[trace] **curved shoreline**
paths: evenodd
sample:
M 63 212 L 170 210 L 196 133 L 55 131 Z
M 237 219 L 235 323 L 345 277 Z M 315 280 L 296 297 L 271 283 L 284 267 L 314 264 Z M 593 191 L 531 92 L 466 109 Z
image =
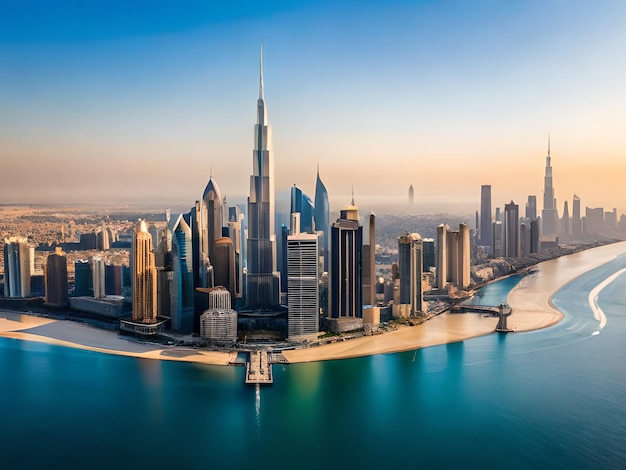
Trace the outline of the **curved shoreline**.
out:
M 161 345 L 136 344 L 119 337 L 116 332 L 104 330 L 72 322 L 58 321 L 9 312 L 0 312 L 0 337 L 51 344 L 103 353 L 141 358 L 181 361 L 215 365 L 227 365 L 233 361 L 238 353 L 175 348 L 165 348 Z M 310 348 L 283 351 L 283 355 L 291 363 L 344 359 L 368 355 L 408 351 L 431 346 L 457 342 L 493 333 L 498 319 L 474 314 L 455 314 L 447 312 L 419 325 L 377 335 L 358 338 Z M 510 291 L 507 301 L 514 311 L 508 319 L 508 328 L 520 332 L 537 330 L 557 324 L 564 316 L 552 303 L 552 296 L 570 281 L 626 252 L 626 241 L 582 251 L 539 263 L 534 272 L 526 276 Z

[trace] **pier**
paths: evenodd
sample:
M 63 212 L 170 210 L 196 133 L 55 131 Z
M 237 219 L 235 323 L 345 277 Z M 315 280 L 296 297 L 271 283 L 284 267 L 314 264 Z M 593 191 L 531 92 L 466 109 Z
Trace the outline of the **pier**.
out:
M 256 350 L 250 352 L 249 360 L 246 364 L 245 384 L 273 384 L 272 367 L 268 359 L 268 353 L 264 350 Z
M 466 312 L 477 313 L 484 313 L 493 316 L 499 317 L 499 319 L 495 331 L 504 333 L 513 332 L 514 330 L 508 328 L 507 323 L 507 318 L 511 315 L 512 311 L 511 307 L 504 303 L 502 303 L 498 306 L 463 305 L 463 304 L 456 305 L 451 308 L 451 312 L 455 313 L 456 312 L 462 313 Z

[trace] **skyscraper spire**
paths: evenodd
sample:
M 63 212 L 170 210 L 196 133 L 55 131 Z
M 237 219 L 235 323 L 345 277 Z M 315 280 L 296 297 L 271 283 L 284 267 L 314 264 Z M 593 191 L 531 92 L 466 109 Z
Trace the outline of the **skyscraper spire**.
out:
M 548 157 L 550 157 L 550 134 L 549 132 L 548 139 Z
M 264 93 L 263 72 L 263 46 L 261 42 L 260 49 L 260 82 L 259 95 L 259 99 L 262 100 L 264 99 Z
M 352 185 L 352 194 L 351 205 L 353 206 L 355 205 L 354 198 L 354 188 Z

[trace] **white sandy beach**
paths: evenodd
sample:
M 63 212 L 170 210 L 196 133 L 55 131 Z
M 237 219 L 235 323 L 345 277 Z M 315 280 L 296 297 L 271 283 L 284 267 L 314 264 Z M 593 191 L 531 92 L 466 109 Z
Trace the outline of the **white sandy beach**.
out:
M 180 348 L 165 348 L 160 345 L 152 345 L 130 341 L 119 336 L 116 331 L 110 331 L 71 321 L 60 321 L 0 310 L 0 336 L 15 339 L 33 341 L 105 353 L 142 358 L 193 362 L 216 365 L 227 365 L 236 358 L 236 353 L 222 352 Z
M 142 358 L 183 361 L 219 365 L 226 365 L 235 360 L 236 353 L 221 352 L 179 348 L 166 348 L 162 346 L 133 342 L 119 336 L 116 332 L 101 329 L 70 321 L 59 321 L 0 310 L 0 336 L 10 338 L 40 342 L 106 353 Z M 392 332 L 349 340 L 321 346 L 282 352 L 287 360 L 293 363 L 337 359 L 376 354 L 396 352 L 461 341 L 474 337 L 493 333 L 498 319 L 472 313 L 462 314 L 444 313 L 418 326 L 401 328 Z M 507 300 L 512 309 L 512 313 L 508 320 L 508 327 L 516 331 L 529 331 L 547 327 L 559 322 L 563 315 L 551 304 L 551 297 L 565 284 L 588 271 L 607 262 L 626 251 L 626 241 L 595 248 L 541 263 L 532 268 L 534 272 L 523 278 L 510 293 Z

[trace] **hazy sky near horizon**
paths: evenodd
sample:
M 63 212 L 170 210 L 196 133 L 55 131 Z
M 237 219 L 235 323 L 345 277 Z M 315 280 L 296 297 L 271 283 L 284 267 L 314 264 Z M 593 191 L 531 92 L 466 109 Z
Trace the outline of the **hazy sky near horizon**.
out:
M 175 205 L 200 199 L 211 172 L 223 195 L 238 203 L 248 194 L 258 91 L 259 45 L 264 47 L 266 104 L 273 131 L 276 189 L 283 192 L 295 183 L 313 198 L 317 164 L 335 209 L 348 203 L 352 185 L 359 208 L 387 201 L 405 205 L 410 183 L 422 208 L 444 202 L 479 207 L 480 184 L 491 184 L 494 208 L 512 200 L 523 206 L 530 193 L 541 201 L 547 142 L 550 133 L 555 189 L 560 214 L 565 200 L 578 193 L 583 206 L 613 208 L 626 213 L 626 58 L 626 2 L 619 0 L 403 1 L 137 2 L 63 0 L 55 2 L 3 2 L 0 14 L 0 202 L 130 202 Z

